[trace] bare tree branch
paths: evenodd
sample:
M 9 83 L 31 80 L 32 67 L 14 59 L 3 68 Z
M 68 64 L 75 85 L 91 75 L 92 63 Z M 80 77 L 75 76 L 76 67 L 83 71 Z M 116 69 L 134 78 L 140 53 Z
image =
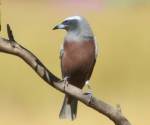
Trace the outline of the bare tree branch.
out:
M 25 48 L 19 44 L 14 40 L 14 37 L 11 29 L 9 25 L 7 25 L 7 31 L 9 39 L 1 38 L 0 36 L 0 52 L 6 53 L 10 54 L 15 55 L 23 59 L 39 76 L 46 82 L 53 87 L 62 92 L 70 95 L 76 98 L 89 107 L 90 107 L 106 116 L 116 124 L 114 125 L 131 125 L 129 121 L 122 115 L 121 111 L 120 106 L 114 107 L 106 103 L 101 100 L 96 99 L 95 97 L 84 93 L 78 88 L 74 86 L 69 84 L 66 86 L 63 80 L 61 80 L 48 70 L 35 55 Z

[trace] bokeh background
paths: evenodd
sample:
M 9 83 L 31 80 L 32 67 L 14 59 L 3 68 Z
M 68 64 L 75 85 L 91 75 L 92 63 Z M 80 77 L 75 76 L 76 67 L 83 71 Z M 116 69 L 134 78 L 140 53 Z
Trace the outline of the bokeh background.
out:
M 150 2 L 145 0 L 2 0 L 1 11 L 1 19 L 2 27 L 1 36 L 6 37 L 6 24 L 9 23 L 12 27 L 16 40 L 37 55 L 48 68 L 58 76 L 61 77 L 60 68 L 59 49 L 66 31 L 52 31 L 51 29 L 65 18 L 74 15 L 82 15 L 89 21 L 99 44 L 99 55 L 97 61 L 91 80 L 91 84 L 95 96 L 113 105 L 120 104 L 124 115 L 128 118 L 133 125 L 149 125 L 150 123 L 150 73 Z M 58 116 L 62 103 L 64 95 L 46 84 L 43 80 L 38 77 L 30 67 L 19 58 L 8 54 L 0 53 L 0 125 L 69 125 L 89 125 L 93 124 L 98 125 L 114 125 L 111 121 L 102 115 L 80 103 L 79 103 L 77 119 L 73 122 L 65 120 L 60 120 Z

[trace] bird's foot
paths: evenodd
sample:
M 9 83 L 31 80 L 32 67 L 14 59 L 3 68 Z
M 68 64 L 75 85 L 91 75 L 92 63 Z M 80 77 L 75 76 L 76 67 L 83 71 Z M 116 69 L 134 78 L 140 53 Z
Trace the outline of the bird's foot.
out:
M 66 90 L 66 88 L 67 88 L 69 83 L 68 82 L 68 78 L 70 77 L 67 76 L 65 77 L 64 78 L 64 90 Z
M 89 81 L 86 81 L 85 85 L 86 89 L 84 93 L 86 95 L 91 95 L 91 97 L 93 92 L 91 86 L 89 85 Z

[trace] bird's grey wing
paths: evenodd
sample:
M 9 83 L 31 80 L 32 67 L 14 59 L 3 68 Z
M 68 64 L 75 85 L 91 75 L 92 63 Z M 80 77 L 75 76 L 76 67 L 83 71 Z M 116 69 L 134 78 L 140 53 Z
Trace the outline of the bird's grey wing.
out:
M 94 67 L 96 62 L 96 57 L 93 62 L 90 67 L 89 66 L 88 73 L 86 79 L 86 81 L 90 80 L 93 70 Z
M 61 61 L 62 58 L 64 53 L 64 49 L 61 49 L 60 52 L 60 56 L 59 57 Z
M 62 60 L 64 53 L 64 51 L 63 44 L 60 49 L 60 53 L 59 57 L 61 62 L 60 61 L 61 65 L 61 69 L 62 77 L 64 77 L 63 68 L 62 64 Z
M 86 79 L 86 81 L 90 80 L 92 74 L 96 61 L 96 59 L 98 55 L 98 48 L 99 48 L 97 43 L 96 38 L 94 38 L 95 40 L 94 39 L 95 45 L 95 57 L 93 63 L 91 63 L 91 65 L 89 67 Z

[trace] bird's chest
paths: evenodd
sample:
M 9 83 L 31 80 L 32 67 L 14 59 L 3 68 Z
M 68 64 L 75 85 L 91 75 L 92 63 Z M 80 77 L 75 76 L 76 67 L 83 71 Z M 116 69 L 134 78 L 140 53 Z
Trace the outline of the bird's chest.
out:
M 76 72 L 83 71 L 90 65 L 91 61 L 93 61 L 95 57 L 95 47 L 92 41 L 74 42 L 69 42 L 65 41 L 64 44 L 64 54 L 62 58 L 62 66 L 65 72 Z

